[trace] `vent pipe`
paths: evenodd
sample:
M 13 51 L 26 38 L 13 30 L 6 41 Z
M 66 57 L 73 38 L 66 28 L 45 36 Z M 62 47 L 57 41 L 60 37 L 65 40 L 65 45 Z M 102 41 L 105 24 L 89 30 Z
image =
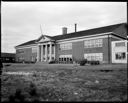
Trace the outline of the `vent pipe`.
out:
M 75 32 L 77 32 L 77 24 L 75 22 Z

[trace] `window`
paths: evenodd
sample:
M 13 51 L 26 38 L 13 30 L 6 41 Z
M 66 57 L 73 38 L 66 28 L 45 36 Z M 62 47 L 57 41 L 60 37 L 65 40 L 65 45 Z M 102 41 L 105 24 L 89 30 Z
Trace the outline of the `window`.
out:
M 52 54 L 54 54 L 54 46 L 52 46 Z
M 24 53 L 24 50 L 23 49 L 19 49 L 15 52 L 20 53 Z
M 119 42 L 114 45 L 117 47 L 125 46 L 125 42 Z
M 103 53 L 86 53 L 88 54 L 84 54 L 84 58 L 91 61 L 91 60 L 95 60 L 102 61 L 103 59 Z
M 69 58 L 67 58 L 67 61 L 69 61 Z
M 36 53 L 37 51 L 37 47 L 32 47 L 32 53 Z
M 65 44 L 60 44 L 60 49 L 63 50 L 68 50 L 72 49 L 72 43 L 67 43 Z
M 88 40 L 84 41 L 84 47 L 87 48 L 102 47 L 102 41 L 103 43 L 102 39 L 91 39 L 93 40 Z
M 70 61 L 72 61 L 72 58 L 70 58 Z
M 60 55 L 59 57 L 59 61 L 65 62 L 69 62 L 72 61 L 72 55 L 71 54 L 69 55 Z
M 66 58 L 64 58 L 64 61 L 66 61 Z
M 25 59 L 21 56 L 20 58 L 19 56 L 19 60 L 23 60 Z
M 126 56 L 125 52 L 119 52 L 115 54 L 116 61 L 117 60 L 121 60 L 126 58 Z

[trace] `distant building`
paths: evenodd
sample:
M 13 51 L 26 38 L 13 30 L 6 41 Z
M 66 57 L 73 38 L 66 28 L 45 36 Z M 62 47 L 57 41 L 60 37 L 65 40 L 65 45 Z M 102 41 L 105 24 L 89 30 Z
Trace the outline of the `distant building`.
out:
M 1 62 L 4 63 L 14 63 L 15 61 L 15 53 L 1 53 Z
M 82 31 L 76 31 L 76 24 L 75 27 L 75 32 L 71 33 L 67 33 L 67 29 L 65 26 L 62 30 L 62 35 L 53 36 L 41 35 L 38 39 L 32 40 L 22 44 L 15 47 L 16 51 L 16 61 L 31 61 L 44 62 L 48 62 L 54 60 L 61 61 L 59 62 L 69 63 L 73 61 L 78 61 L 84 59 L 93 60 L 97 60 L 101 62 L 99 63 L 112 63 L 112 59 L 111 42 L 114 41 L 119 41 L 126 40 L 127 38 L 127 24 L 125 23 L 121 23 L 119 24 L 111 25 L 103 27 L 96 28 Z

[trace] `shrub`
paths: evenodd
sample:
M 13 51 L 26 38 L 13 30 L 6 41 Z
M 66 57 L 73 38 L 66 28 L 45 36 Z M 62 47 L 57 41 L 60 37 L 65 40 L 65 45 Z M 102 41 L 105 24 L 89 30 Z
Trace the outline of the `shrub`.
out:
M 80 66 L 84 66 L 87 62 L 87 59 L 83 59 L 85 60 L 82 60 L 78 63 L 80 63 Z
M 30 61 L 24 61 L 24 63 L 29 64 L 32 62 Z
M 3 66 L 11 66 L 11 64 L 6 64 Z
M 49 64 L 53 64 L 57 62 L 54 60 L 53 60 L 49 62 Z
M 101 63 L 98 61 L 90 61 L 89 63 L 92 65 L 97 65 Z

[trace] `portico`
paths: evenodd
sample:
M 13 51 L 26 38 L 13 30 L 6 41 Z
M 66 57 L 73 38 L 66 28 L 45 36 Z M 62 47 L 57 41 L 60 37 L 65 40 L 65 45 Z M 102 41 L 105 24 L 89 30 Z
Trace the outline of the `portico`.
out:
M 50 37 L 45 35 L 41 35 L 41 37 L 39 37 L 39 38 L 36 43 L 37 43 L 37 62 L 45 62 L 55 60 L 55 40 L 54 40 Z
M 49 61 L 55 60 L 55 44 L 53 42 L 49 42 L 47 43 L 41 43 L 36 46 L 38 46 L 37 51 L 37 61 L 39 62 L 41 62 L 46 61 L 44 62 Z

